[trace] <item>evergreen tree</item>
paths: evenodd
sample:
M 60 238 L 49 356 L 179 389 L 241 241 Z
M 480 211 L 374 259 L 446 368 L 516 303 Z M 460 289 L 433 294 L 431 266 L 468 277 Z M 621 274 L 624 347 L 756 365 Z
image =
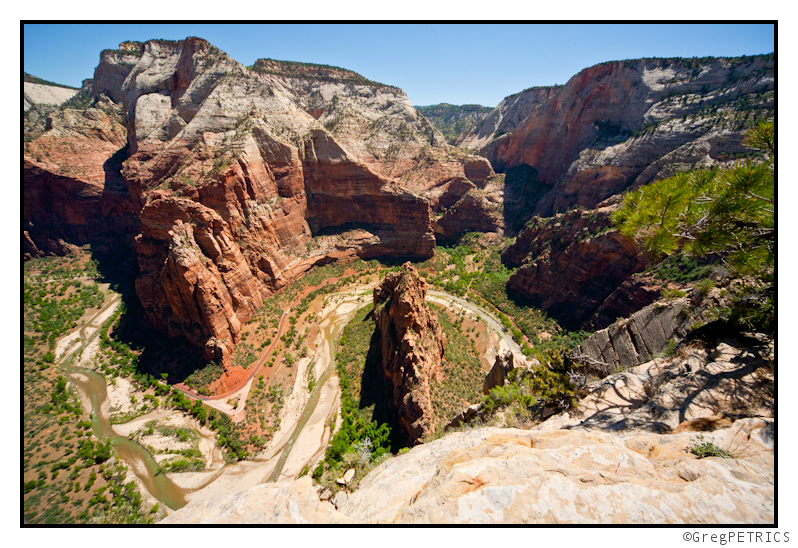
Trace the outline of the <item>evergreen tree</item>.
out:
M 774 164 L 775 158 L 774 127 L 772 123 L 763 123 L 748 132 L 744 143 L 765 153 L 764 161 L 751 160 L 729 169 L 694 170 L 677 174 L 667 179 L 653 183 L 625 196 L 620 209 L 612 216 L 621 232 L 637 241 L 642 248 L 656 256 L 670 255 L 681 249 L 689 255 L 699 256 L 717 252 L 726 254 L 726 262 L 740 275 L 754 275 L 768 282 L 772 282 L 775 249 L 774 196 Z

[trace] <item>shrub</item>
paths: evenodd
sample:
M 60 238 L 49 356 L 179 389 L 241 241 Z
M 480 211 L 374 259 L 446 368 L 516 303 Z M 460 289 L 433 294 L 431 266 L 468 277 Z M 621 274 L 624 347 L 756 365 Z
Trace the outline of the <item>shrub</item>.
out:
M 711 442 L 705 440 L 702 433 L 695 438 L 691 440 L 691 444 L 689 448 L 691 452 L 700 458 L 711 457 L 733 458 L 733 455 L 727 450 L 723 449 Z
M 527 387 L 512 383 L 502 386 L 497 386 L 491 389 L 488 395 L 483 396 L 484 409 L 486 413 L 490 414 L 499 409 L 510 405 L 515 402 L 518 402 L 525 407 L 529 407 L 537 403 L 536 399 L 529 391 Z

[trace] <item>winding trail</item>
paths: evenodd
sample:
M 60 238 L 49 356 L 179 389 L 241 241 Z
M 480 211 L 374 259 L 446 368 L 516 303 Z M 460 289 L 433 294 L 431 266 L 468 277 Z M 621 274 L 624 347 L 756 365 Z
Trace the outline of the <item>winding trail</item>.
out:
M 291 302 L 281 316 L 277 331 L 271 344 L 263 353 L 253 368 L 249 375 L 239 382 L 236 387 L 221 394 L 209 396 L 203 396 L 182 382 L 171 385 L 193 399 L 209 402 L 228 399 L 237 395 L 243 390 L 247 388 L 248 383 L 262 370 L 264 374 L 264 379 L 267 384 L 273 374 L 270 368 L 263 368 L 263 366 L 271 355 L 275 347 L 278 343 L 285 330 L 285 323 L 292 309 L 306 296 L 310 293 L 328 285 L 335 283 L 346 276 L 342 275 L 335 278 L 329 278 L 320 284 L 306 288 L 305 290 Z
M 480 317 L 490 328 L 494 330 L 505 343 L 509 349 L 516 353 L 521 353 L 521 348 L 509 334 L 505 332 L 503 324 L 485 309 L 475 304 L 461 298 L 439 290 L 429 289 L 427 293 L 427 300 L 433 302 L 448 301 L 456 304 L 471 311 Z

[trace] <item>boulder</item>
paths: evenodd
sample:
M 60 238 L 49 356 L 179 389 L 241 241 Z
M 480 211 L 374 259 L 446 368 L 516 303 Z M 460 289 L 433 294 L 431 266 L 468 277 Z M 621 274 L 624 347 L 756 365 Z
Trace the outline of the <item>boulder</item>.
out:
M 483 157 L 471 156 L 464 161 L 464 173 L 466 178 L 478 186 L 481 186 L 494 172 L 489 161 Z

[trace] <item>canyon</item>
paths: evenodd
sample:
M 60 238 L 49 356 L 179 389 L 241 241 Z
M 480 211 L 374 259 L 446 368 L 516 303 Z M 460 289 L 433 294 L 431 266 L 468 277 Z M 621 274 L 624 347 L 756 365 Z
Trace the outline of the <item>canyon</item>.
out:
M 612 62 L 585 69 L 562 86 L 532 88 L 506 98 L 490 114 L 453 140 L 453 147 L 399 88 L 374 82 L 343 68 L 262 59 L 246 68 L 203 39 L 180 41 L 123 42 L 117 50 L 103 51 L 90 86 L 95 105 L 81 113 L 64 109 L 47 118 L 46 133 L 25 145 L 24 257 L 54 254 L 88 243 L 117 252 L 128 270 L 137 273 L 137 294 L 151 324 L 204 349 L 206 357 L 228 362 L 241 328 L 266 297 L 317 265 L 357 257 L 427 258 L 433 254 L 436 241 L 451 241 L 469 230 L 520 236 L 503 260 L 511 267 L 520 267 L 507 285 L 520 297 L 549 310 L 572 328 L 585 323 L 620 286 L 647 264 L 631 241 L 611 231 L 575 242 L 569 228 L 558 237 L 571 245 L 543 260 L 532 242 L 548 242 L 554 234 L 524 225 L 536 215 L 547 218 L 574 205 L 602 217 L 612 196 L 688 167 L 725 165 L 749 153 L 741 144 L 745 126 L 773 112 L 773 56 L 726 59 L 664 59 Z M 611 274 L 589 270 L 610 260 L 614 263 Z
M 275 435 L 259 460 L 270 462 L 270 475 L 253 462 L 230 468 L 247 473 L 218 481 L 161 523 L 774 523 L 774 351 L 771 334 L 713 332 L 726 326 L 719 314 L 743 283 L 715 271 L 701 288 L 656 274 L 660 261 L 618 230 L 612 219 L 625 193 L 689 168 L 724 168 L 761 156 L 743 144 L 747 129 L 775 117 L 775 56 L 625 60 L 588 67 L 561 86 L 533 87 L 507 97 L 493 110 L 479 105 L 414 107 L 404 91 L 339 67 L 262 58 L 246 67 L 204 39 L 127 41 L 101 53 L 95 73 L 80 89 L 58 87 L 24 75 L 23 261 L 90 254 L 131 284 L 127 298 L 147 328 L 195 348 L 203 362 L 222 367 L 211 392 L 236 395 L 208 405 L 237 423 L 246 418 L 246 397 L 277 386 L 291 386 L 290 412 L 280 412 L 281 395 L 268 394 L 277 420 L 248 429 L 249 440 Z M 324 451 L 343 422 L 340 381 L 333 369 L 342 328 L 371 297 L 372 341 L 405 449 L 364 472 L 343 468 L 335 498 L 314 482 L 325 469 Z M 473 398 L 458 395 L 447 431 L 433 427 L 433 392 L 440 383 L 460 382 L 450 360 L 448 321 L 483 360 L 478 393 L 507 395 L 528 374 L 571 376 L 573 399 L 546 400 L 539 388 L 529 416 L 512 423 L 508 409 L 491 418 Z M 696 457 L 696 432 L 733 452 L 735 459 Z M 240 357 L 250 351 L 261 374 L 273 365 L 281 343 L 283 360 L 256 386 Z M 215 475 L 224 465 L 211 434 L 203 430 L 203 451 Z M 558 355 L 560 341 L 580 329 L 591 330 Z M 342 280 L 346 291 L 326 296 L 325 284 Z M 321 282 L 313 275 L 339 267 L 334 276 Z M 307 404 L 312 394 L 323 401 L 317 412 Z M 269 324 L 277 302 L 286 306 Z M 184 395 L 204 394 L 181 384 Z M 299 415 L 312 426 L 302 433 Z

